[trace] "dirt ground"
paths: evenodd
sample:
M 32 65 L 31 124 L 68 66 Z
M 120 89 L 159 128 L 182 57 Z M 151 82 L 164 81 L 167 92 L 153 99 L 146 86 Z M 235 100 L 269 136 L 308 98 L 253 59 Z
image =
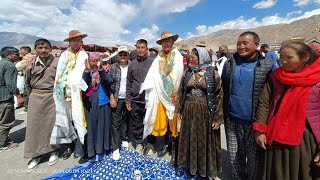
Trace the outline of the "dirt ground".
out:
M 13 150 L 9 150 L 0 152 L 0 180 L 15 180 L 19 179 L 28 180 L 39 179 L 43 178 L 67 168 L 78 165 L 78 159 L 74 159 L 73 155 L 67 160 L 63 160 L 61 157 L 55 166 L 49 166 L 47 162 L 49 157 L 43 158 L 37 169 L 31 172 L 27 172 L 27 164 L 30 159 L 23 159 L 24 150 L 24 146 L 25 136 L 27 121 L 27 115 L 17 115 L 22 109 L 18 109 L 16 112 L 16 120 L 13 128 L 11 129 L 9 137 L 16 142 L 19 143 L 19 147 Z M 222 159 L 223 171 L 221 175 L 217 179 L 221 179 L 226 180 L 230 179 L 229 170 L 226 151 L 226 142 L 224 128 L 222 125 L 222 132 L 221 130 L 222 140 Z M 171 158 L 167 154 L 164 158 L 168 160 Z

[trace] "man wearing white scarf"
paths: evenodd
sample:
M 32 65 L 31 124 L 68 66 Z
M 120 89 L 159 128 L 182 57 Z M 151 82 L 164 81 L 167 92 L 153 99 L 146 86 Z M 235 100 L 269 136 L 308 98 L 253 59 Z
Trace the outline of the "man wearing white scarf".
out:
M 54 92 L 54 97 L 56 108 L 56 122 L 50 140 L 50 144 L 68 144 L 76 140 L 75 157 L 80 156 L 81 158 L 84 154 L 81 144 L 84 144 L 84 139 L 86 132 L 86 123 L 84 114 L 81 94 L 81 90 L 86 92 L 87 85 L 82 78 L 82 75 L 85 68 L 85 63 L 88 59 L 88 55 L 82 47 L 83 42 L 82 39 L 88 36 L 86 34 L 82 34 L 77 30 L 73 30 L 69 32 L 69 37 L 63 41 L 70 43 L 70 47 L 65 51 L 60 56 L 55 79 Z M 72 152 L 73 147 L 67 145 L 67 149 L 63 154 L 63 159 L 68 159 Z
M 158 153 L 158 157 L 162 157 L 166 154 L 165 137 L 167 131 L 168 123 L 173 137 L 175 138 L 178 136 L 179 126 L 177 115 L 175 113 L 175 104 L 181 79 L 183 74 L 183 58 L 179 51 L 175 47 L 173 50 L 173 43 L 178 39 L 178 35 L 174 35 L 169 31 L 166 30 L 161 33 L 161 38 L 157 42 L 157 44 L 162 45 L 162 49 L 153 62 L 149 70 L 145 80 L 141 86 L 140 93 L 145 91 L 146 105 L 146 112 L 144 120 L 144 129 L 143 138 L 145 138 L 151 134 L 156 137 L 156 145 L 155 149 Z

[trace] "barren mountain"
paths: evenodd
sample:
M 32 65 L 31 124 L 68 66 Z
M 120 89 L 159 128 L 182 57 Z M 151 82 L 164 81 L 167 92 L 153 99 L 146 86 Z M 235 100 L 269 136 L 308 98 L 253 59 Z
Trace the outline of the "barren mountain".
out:
M 230 49 L 235 49 L 236 42 L 238 37 L 242 32 L 247 31 L 253 31 L 257 33 L 260 37 L 261 43 L 276 44 L 280 44 L 284 41 L 296 36 L 302 37 L 307 39 L 311 38 L 315 36 L 320 36 L 320 15 L 316 15 L 309 18 L 298 20 L 293 22 L 289 24 L 280 24 L 260 27 L 248 29 L 241 29 L 229 30 L 231 29 L 222 30 L 206 35 L 195 37 L 181 41 L 176 45 L 187 44 L 192 47 L 199 43 L 201 41 L 205 41 L 206 45 L 216 51 L 221 44 L 227 44 Z
M 7 46 L 11 46 L 18 47 L 26 45 L 30 46 L 32 49 L 35 41 L 41 37 L 33 36 L 28 34 L 11 32 L 0 32 L 0 48 Z M 62 42 L 50 40 L 49 40 L 52 44 L 53 45 L 60 45 L 64 43 Z

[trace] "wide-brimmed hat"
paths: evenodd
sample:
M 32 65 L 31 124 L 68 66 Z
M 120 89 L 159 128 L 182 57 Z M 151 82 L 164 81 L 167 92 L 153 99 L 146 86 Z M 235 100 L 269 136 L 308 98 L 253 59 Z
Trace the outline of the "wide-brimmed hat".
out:
M 161 45 L 162 41 L 162 40 L 167 39 L 172 37 L 173 38 L 173 42 L 174 42 L 178 39 L 179 35 L 175 34 L 177 35 L 173 35 L 170 31 L 166 30 L 164 30 L 161 34 L 160 40 L 159 38 L 156 42 L 156 43 L 160 45 Z
M 195 46 L 202 47 L 206 47 L 206 45 L 205 41 L 201 41 Z
M 189 51 L 189 48 L 187 44 L 183 44 L 179 49 L 186 51 Z
M 79 30 L 71 30 L 69 33 L 69 37 L 64 40 L 65 42 L 69 42 L 69 40 L 76 37 L 80 37 L 84 38 L 87 37 L 87 34 L 81 34 Z

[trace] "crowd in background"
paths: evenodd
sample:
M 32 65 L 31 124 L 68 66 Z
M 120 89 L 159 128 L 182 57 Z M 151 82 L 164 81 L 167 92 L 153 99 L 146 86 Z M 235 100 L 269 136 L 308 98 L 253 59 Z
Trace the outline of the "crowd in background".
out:
M 303 42 L 291 40 L 283 42 L 279 51 L 275 53 L 268 44 L 260 44 L 260 37 L 255 32 L 247 31 L 238 36 L 235 53 L 230 52 L 227 45 L 222 44 L 216 53 L 206 47 L 205 42 L 201 41 L 196 47 L 190 48 L 185 44 L 177 48 L 173 46 L 179 36 L 167 30 L 163 31 L 156 42 L 161 48 L 148 48 L 148 42 L 144 39 L 137 40 L 134 50 L 129 51 L 127 46 L 120 46 L 103 53 L 87 52 L 82 48 L 83 40 L 87 35 L 73 29 L 64 41 L 69 43 L 69 48 L 58 55 L 53 53 L 50 41 L 41 38 L 35 41 L 33 54 L 30 47 L 24 46 L 19 49 L 8 46 L 1 49 L 0 74 L 0 151 L 17 148 L 18 144 L 7 137 L 15 119 L 15 106 L 24 108 L 19 114 L 28 113 L 24 153 L 24 158 L 30 159 L 27 167 L 29 171 L 36 169 L 44 154 L 50 154 L 48 165 L 55 165 L 60 157 L 65 160 L 73 154 L 74 158 L 79 158 L 79 163 L 84 163 L 104 153 L 111 152 L 114 161 L 121 159 L 121 150 L 132 146 L 135 151 L 146 156 L 156 154 L 159 159 L 169 153 L 171 157 L 169 165 L 174 168 L 179 167 L 187 167 L 186 172 L 191 179 L 213 179 L 221 173 L 221 124 L 225 125 L 228 157 L 232 178 L 237 180 L 274 179 L 292 180 L 297 179 L 320 179 L 320 59 L 319 46 L 308 45 Z

